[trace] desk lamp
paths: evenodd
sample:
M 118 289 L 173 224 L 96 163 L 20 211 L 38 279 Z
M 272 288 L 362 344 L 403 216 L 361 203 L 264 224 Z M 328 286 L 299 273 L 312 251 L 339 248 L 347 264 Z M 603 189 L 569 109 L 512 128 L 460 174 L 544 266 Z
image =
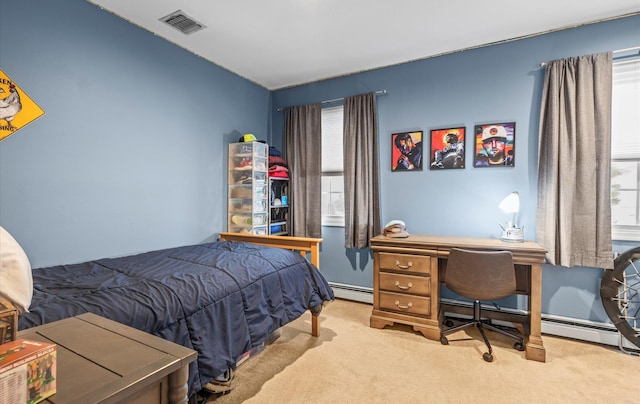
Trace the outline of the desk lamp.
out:
M 499 208 L 506 213 L 513 215 L 511 220 L 506 224 L 506 227 L 500 225 L 503 231 L 502 233 L 501 240 L 507 242 L 524 242 L 523 227 L 519 227 L 517 224 L 516 217 L 519 211 L 519 206 L 520 204 L 518 192 L 512 192 L 503 199 L 499 205 Z

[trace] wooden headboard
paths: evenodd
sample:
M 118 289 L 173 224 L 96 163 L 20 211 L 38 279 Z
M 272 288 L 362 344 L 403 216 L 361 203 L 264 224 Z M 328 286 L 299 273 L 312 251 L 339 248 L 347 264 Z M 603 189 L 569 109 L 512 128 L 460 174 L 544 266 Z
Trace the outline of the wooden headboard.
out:
M 274 236 L 276 235 L 263 236 L 241 233 L 220 232 L 219 235 L 221 241 L 230 241 L 243 242 L 297 251 L 302 255 L 306 257 L 310 253 L 310 262 L 318 268 L 320 268 L 320 245 L 322 242 L 322 238 L 314 238 L 287 236 Z

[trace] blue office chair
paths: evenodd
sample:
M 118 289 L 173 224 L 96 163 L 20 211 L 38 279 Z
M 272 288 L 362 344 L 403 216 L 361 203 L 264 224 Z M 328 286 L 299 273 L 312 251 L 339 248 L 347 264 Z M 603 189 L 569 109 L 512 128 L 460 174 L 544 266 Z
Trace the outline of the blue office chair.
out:
M 479 251 L 451 248 L 446 266 L 444 283 L 447 288 L 461 296 L 474 300 L 473 309 L 473 319 L 440 332 L 442 345 L 448 345 L 447 335 L 472 326 L 478 328 L 488 349 L 483 355 L 483 359 L 488 362 L 493 362 L 493 350 L 485 332 L 486 328 L 516 340 L 513 347 L 519 351 L 525 351 L 523 338 L 494 326 L 487 322 L 482 320 L 481 305 L 480 301 L 491 301 L 501 299 L 516 293 L 516 280 L 512 254 L 508 251 Z

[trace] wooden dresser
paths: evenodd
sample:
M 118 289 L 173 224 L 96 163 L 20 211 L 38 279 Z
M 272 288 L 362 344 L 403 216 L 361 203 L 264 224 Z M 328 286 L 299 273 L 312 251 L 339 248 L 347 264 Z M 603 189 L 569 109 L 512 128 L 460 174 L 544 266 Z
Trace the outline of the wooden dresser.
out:
M 413 326 L 413 330 L 421 332 L 426 338 L 439 339 L 440 331 L 438 324 L 438 262 L 436 249 L 417 249 L 395 244 L 394 240 L 402 240 L 380 236 L 371 240 L 374 253 L 374 304 L 372 314 L 370 318 L 370 326 L 374 328 L 382 328 L 387 325 L 391 325 L 396 322 Z
M 391 238 L 380 235 L 371 239 L 371 247 L 374 252 L 374 302 L 370 322 L 371 327 L 380 328 L 397 323 L 409 325 L 429 339 L 440 340 L 439 311 L 441 307 L 439 286 L 446 269 L 446 261 L 451 248 L 500 251 L 505 250 L 511 252 L 516 265 L 517 293 L 528 295 L 528 314 L 523 322 L 528 333 L 526 347 L 526 358 L 544 362 L 546 354 L 541 335 L 541 276 L 546 250 L 535 242 L 510 243 L 495 239 L 439 236 L 413 235 L 406 238 Z

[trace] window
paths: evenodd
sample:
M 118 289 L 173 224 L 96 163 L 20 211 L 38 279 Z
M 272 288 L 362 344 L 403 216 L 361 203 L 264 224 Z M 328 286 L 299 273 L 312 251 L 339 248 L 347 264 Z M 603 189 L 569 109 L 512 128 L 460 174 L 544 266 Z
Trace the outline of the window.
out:
M 615 57 L 613 65 L 612 122 L 612 147 L 611 190 L 612 237 L 615 240 L 640 240 L 640 58 L 637 53 L 635 57 Z
M 321 126 L 322 136 L 322 184 L 321 186 L 322 220 L 322 226 L 329 226 L 344 227 L 344 186 L 343 163 L 343 106 L 322 108 Z

